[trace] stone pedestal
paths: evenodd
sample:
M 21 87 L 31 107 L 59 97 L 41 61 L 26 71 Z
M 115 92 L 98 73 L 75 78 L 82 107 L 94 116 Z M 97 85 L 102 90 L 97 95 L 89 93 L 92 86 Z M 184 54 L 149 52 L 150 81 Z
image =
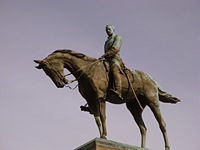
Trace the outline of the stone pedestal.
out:
M 138 147 L 125 144 L 119 143 L 120 142 L 116 142 L 109 140 L 107 140 L 99 138 L 96 138 L 92 140 L 75 149 L 76 150 L 148 150 L 143 148 Z

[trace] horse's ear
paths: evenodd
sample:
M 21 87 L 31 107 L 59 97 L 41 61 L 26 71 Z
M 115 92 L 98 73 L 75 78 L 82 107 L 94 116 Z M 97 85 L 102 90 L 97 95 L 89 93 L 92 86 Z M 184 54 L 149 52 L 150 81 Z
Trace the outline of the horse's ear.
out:
M 34 60 L 35 63 L 40 64 L 42 63 L 42 60 Z
M 35 66 L 35 68 L 40 69 L 42 69 L 42 65 L 41 64 L 42 64 L 42 60 L 34 60 L 35 63 L 40 64 L 38 66 Z

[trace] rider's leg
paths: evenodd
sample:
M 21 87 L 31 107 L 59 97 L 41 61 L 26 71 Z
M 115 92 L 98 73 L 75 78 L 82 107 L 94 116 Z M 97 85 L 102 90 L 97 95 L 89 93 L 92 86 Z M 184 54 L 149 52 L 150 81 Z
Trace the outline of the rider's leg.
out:
M 115 91 L 114 92 L 120 97 L 118 98 L 122 98 L 121 93 L 121 83 L 120 70 L 119 66 L 117 64 L 113 63 L 111 66 L 111 71 L 114 79 Z

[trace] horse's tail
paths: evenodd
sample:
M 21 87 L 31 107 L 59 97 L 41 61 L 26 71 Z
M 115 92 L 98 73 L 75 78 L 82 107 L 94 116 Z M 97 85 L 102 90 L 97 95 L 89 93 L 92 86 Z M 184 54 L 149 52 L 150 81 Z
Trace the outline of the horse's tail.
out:
M 180 102 L 180 99 L 179 99 L 175 97 L 174 97 L 166 92 L 163 91 L 159 88 L 158 87 L 159 99 L 160 101 L 165 103 L 169 103 L 176 104 L 178 102 Z

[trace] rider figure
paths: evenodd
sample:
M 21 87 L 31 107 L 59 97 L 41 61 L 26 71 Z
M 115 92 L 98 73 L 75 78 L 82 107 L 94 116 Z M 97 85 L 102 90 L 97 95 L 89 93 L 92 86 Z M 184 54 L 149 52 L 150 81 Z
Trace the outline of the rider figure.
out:
M 120 36 L 115 34 L 115 30 L 114 26 L 109 24 L 110 25 L 106 25 L 106 32 L 108 36 L 108 37 L 105 43 L 104 48 L 104 55 L 103 55 L 98 59 L 100 60 L 104 60 L 104 59 L 108 61 L 110 65 L 110 71 L 111 71 L 114 82 L 115 90 L 110 90 L 115 96 L 122 100 L 123 99 L 121 95 L 121 83 L 120 72 L 122 71 L 121 66 L 123 66 L 123 63 L 120 57 L 120 54 L 119 54 L 122 43 L 121 37 Z M 91 113 L 92 114 L 91 110 L 86 105 L 80 107 L 82 111 L 87 111 Z
M 104 55 L 99 58 L 100 60 L 105 59 L 109 62 L 110 66 L 110 68 L 114 82 L 115 90 L 112 90 L 110 91 L 120 99 L 122 99 L 121 92 L 121 80 L 120 76 L 121 68 L 122 64 L 123 64 L 119 54 L 122 43 L 121 37 L 120 36 L 115 34 L 115 30 L 114 26 L 109 24 L 110 25 L 106 25 L 106 32 L 108 36 L 108 37 L 105 43 L 104 48 Z

